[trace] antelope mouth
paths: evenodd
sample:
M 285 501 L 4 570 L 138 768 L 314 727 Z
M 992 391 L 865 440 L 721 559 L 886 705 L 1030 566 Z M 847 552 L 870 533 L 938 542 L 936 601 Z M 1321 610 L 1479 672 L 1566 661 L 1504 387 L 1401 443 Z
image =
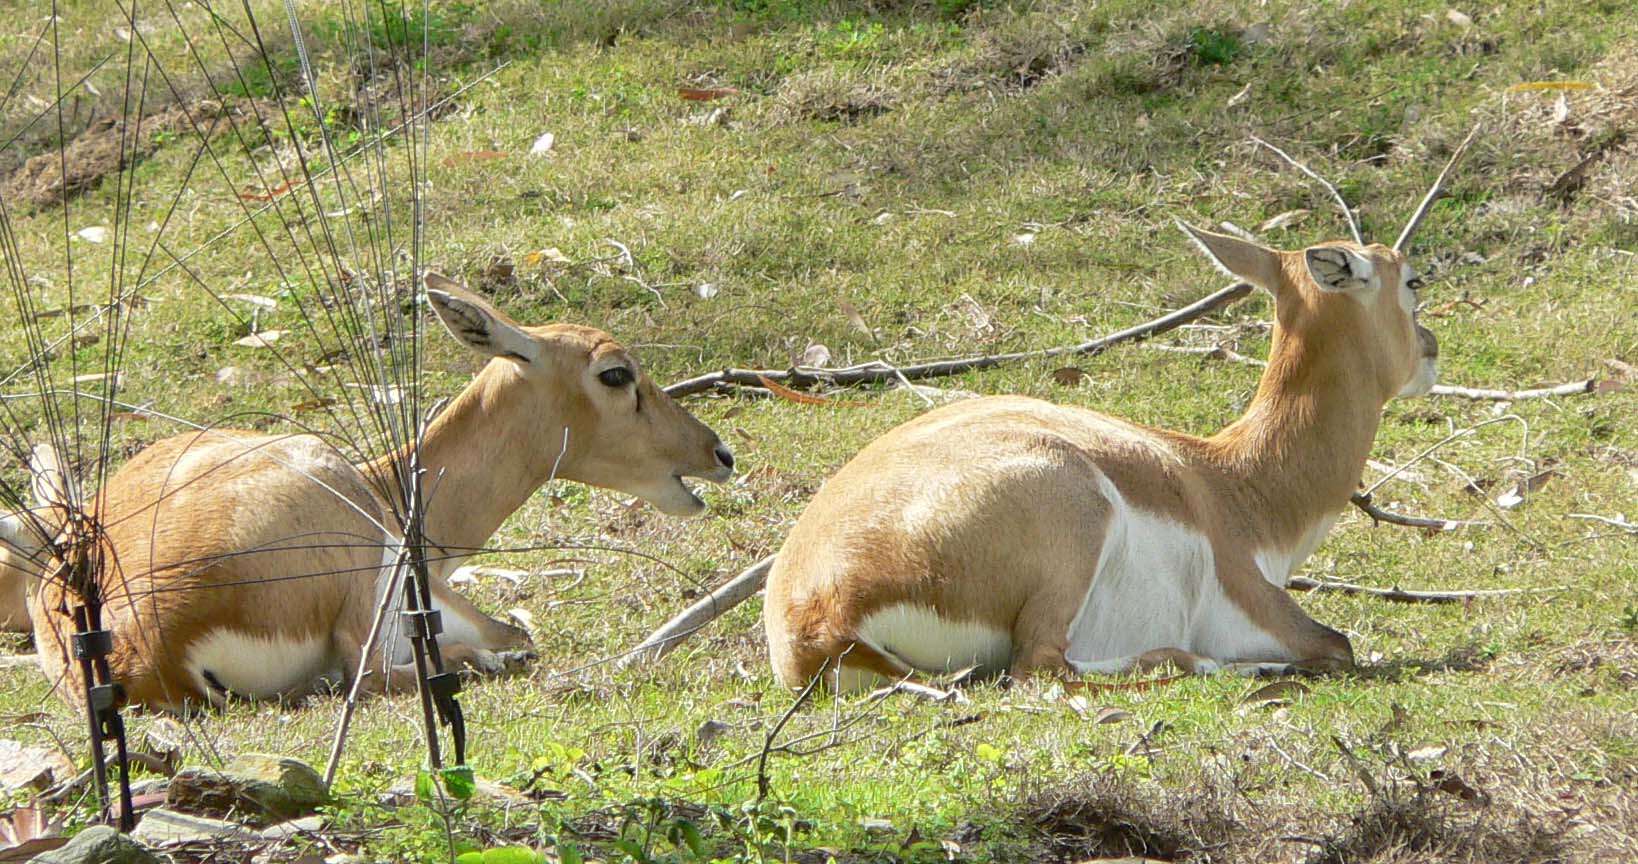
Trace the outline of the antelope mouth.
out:
M 689 471 L 677 472 L 672 475 L 672 479 L 688 500 L 692 502 L 695 511 L 706 508 L 706 503 L 697 490 L 701 481 L 714 484 L 723 482 L 733 475 L 732 469 L 720 466 L 714 469 L 699 472 Z

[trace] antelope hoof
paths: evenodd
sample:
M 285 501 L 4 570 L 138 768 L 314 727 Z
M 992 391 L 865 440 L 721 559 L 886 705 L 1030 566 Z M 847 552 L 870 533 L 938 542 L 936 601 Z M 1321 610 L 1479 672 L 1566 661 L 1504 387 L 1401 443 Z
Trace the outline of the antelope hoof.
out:
M 538 657 L 533 650 L 493 651 L 479 649 L 472 652 L 465 662 L 469 670 L 483 676 L 498 676 L 515 674 L 523 671 Z

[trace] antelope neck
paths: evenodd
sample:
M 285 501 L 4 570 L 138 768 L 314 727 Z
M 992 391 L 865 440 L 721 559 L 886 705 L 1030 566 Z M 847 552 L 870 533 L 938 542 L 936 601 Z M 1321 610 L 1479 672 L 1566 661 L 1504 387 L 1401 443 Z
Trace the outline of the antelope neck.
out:
M 521 507 L 547 479 L 559 454 L 558 448 L 541 446 L 541 439 L 562 440 L 561 406 L 556 398 L 543 406 L 537 399 L 522 397 L 511 384 L 520 373 L 508 359 L 493 359 L 428 427 L 420 451 L 427 540 L 457 555 L 484 545 L 507 517 Z M 364 472 L 388 489 L 396 488 L 391 471 L 408 459 L 408 447 L 371 462 Z
M 1376 394 L 1373 382 L 1348 367 L 1350 352 L 1324 348 L 1277 329 L 1269 362 L 1253 399 L 1243 416 L 1203 442 L 1207 458 L 1228 482 L 1246 492 L 1239 503 L 1250 511 L 1244 515 L 1272 529 L 1279 541 L 1294 542 L 1314 526 L 1332 517 L 1345 505 L 1356 488 L 1377 431 L 1385 399 Z

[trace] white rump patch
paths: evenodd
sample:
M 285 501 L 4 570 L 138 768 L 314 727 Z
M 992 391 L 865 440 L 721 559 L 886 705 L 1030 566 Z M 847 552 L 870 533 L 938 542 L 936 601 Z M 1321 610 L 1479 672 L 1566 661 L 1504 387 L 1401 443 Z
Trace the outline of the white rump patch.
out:
M 316 634 L 307 639 L 264 637 L 218 628 L 193 645 L 189 651 L 187 666 L 199 689 L 216 700 L 224 687 L 231 695 L 248 698 L 271 698 L 297 691 L 305 691 L 314 681 L 330 672 L 329 634 Z
M 1005 671 L 1011 660 L 1012 643 L 1010 634 L 977 622 L 951 620 L 926 607 L 907 604 L 896 604 L 873 612 L 860 623 L 855 631 L 856 637 L 882 652 L 898 658 L 917 670 L 936 674 L 956 671 L 976 666 L 986 673 Z

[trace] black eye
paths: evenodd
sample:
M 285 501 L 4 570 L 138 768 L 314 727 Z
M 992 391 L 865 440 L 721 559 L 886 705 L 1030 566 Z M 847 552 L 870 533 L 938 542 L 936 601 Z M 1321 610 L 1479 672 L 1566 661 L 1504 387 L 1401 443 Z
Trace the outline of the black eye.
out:
M 1414 277 L 1406 282 L 1406 287 L 1413 292 L 1418 292 L 1424 287 L 1424 281 L 1419 277 Z
M 599 381 L 608 387 L 617 388 L 632 383 L 634 377 L 631 371 L 624 367 L 611 367 L 598 374 Z

